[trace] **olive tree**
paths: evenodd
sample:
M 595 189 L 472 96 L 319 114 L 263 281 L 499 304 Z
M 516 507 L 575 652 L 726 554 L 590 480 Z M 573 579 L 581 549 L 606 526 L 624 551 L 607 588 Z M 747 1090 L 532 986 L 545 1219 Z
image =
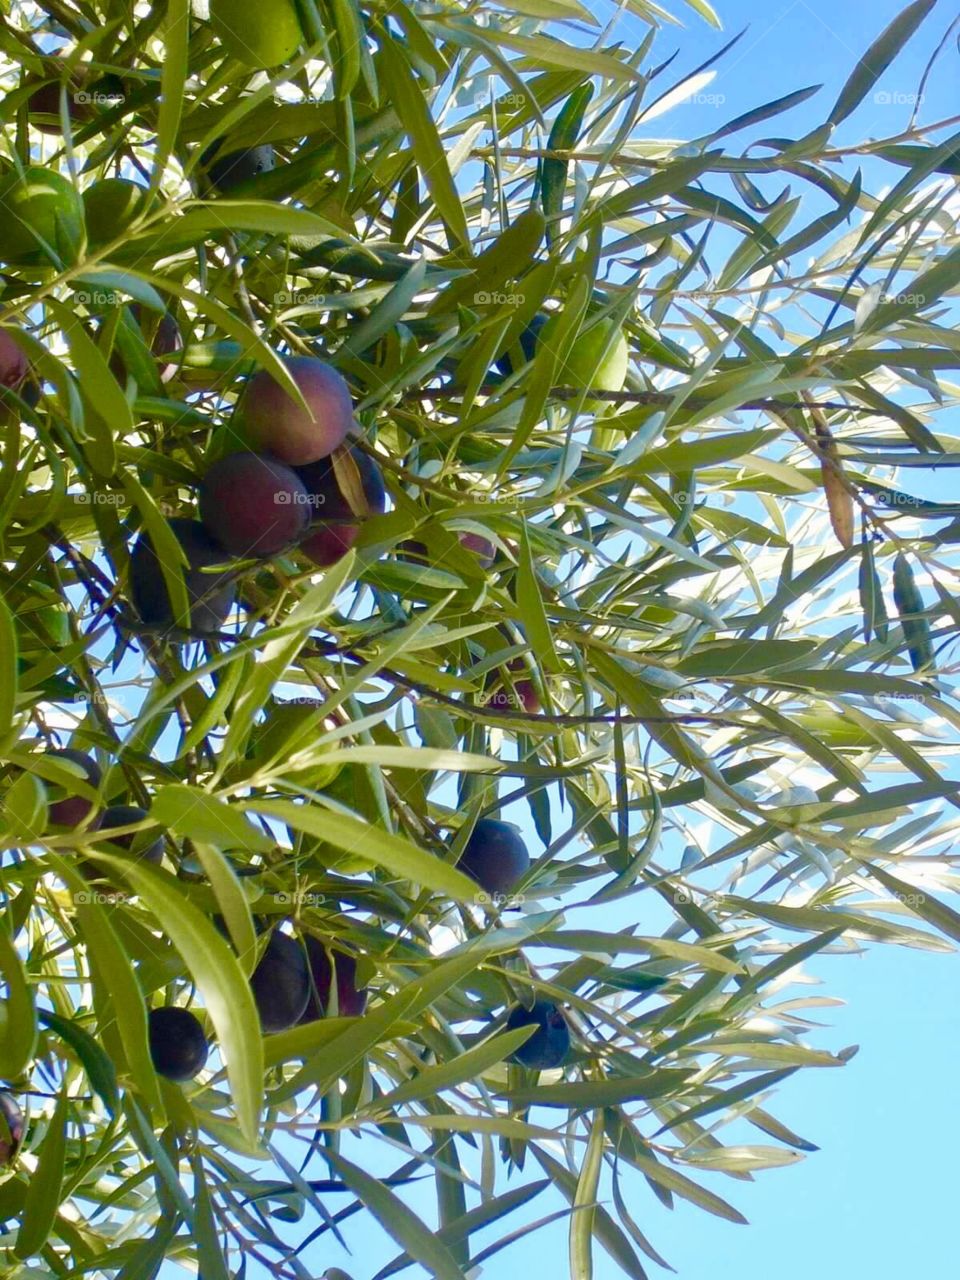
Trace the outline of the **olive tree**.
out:
M 706 0 L 626 3 L 645 38 L 630 48 L 576 0 L 219 2 L 15 1 L 3 7 L 0 275 L 0 837 L 2 841 L 1 1274 L 148 1277 L 179 1261 L 203 1275 L 350 1276 L 358 1220 L 385 1276 L 409 1266 L 453 1280 L 530 1232 L 569 1237 L 570 1275 L 589 1278 L 600 1249 L 637 1280 L 669 1253 L 669 1209 L 678 1197 L 736 1223 L 750 1203 L 744 1175 L 800 1160 L 813 1144 L 775 1118 L 773 1096 L 799 1068 L 841 1067 L 852 1053 L 813 1026 L 818 1000 L 793 982 L 818 952 L 841 958 L 876 943 L 947 951 L 960 935 L 949 849 L 957 825 L 954 694 L 958 507 L 910 492 L 960 456 L 943 427 L 959 363 L 950 299 L 960 282 L 955 121 L 903 121 L 884 139 L 840 146 L 843 127 L 934 6 L 916 0 L 867 48 L 843 85 L 800 85 L 691 141 L 655 137 L 671 106 L 703 87 L 713 66 L 678 71 L 657 35 L 668 16 L 720 25 Z

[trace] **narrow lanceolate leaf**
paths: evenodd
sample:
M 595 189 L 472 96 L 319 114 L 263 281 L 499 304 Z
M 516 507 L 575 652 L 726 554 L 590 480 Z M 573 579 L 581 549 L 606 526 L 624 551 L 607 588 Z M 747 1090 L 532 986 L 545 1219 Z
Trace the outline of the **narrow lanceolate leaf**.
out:
M 7 988 L 7 1000 L 0 1002 L 0 1079 L 16 1080 L 32 1060 L 36 1046 L 37 1026 L 32 987 L 28 983 L 22 960 L 4 926 L 0 930 L 0 971 Z
M 593 1253 L 592 1246 L 597 1207 L 597 1199 L 604 1147 L 604 1112 L 598 1109 L 594 1115 L 589 1142 L 584 1158 L 576 1188 L 573 1205 L 576 1211 L 570 1216 L 569 1241 L 570 1275 L 572 1280 L 593 1280 Z
M 916 583 L 912 567 L 905 554 L 899 553 L 894 562 L 893 585 L 894 597 L 912 666 L 916 672 L 932 665 L 934 656 L 928 621 L 924 615 L 924 603 Z
M 700 1186 L 684 1175 L 646 1154 L 634 1150 L 629 1156 L 629 1163 L 666 1190 L 676 1194 L 714 1215 L 739 1224 L 746 1224 L 747 1220 L 743 1215 L 720 1197 Z
M 865 869 L 887 889 L 892 895 L 941 932 L 955 941 L 960 942 L 960 914 L 923 889 L 905 882 L 879 866 L 864 862 Z
M 119 1105 L 119 1096 L 116 1071 L 113 1062 L 98 1042 L 76 1020 L 65 1018 L 51 1011 L 41 1010 L 38 1016 L 41 1023 L 52 1030 L 75 1052 L 85 1071 L 91 1086 L 101 1099 L 110 1115 L 115 1115 Z
M 198 1155 L 192 1159 L 191 1166 L 193 1171 L 195 1192 L 194 1235 L 199 1275 L 205 1280 L 230 1280 L 231 1273 L 226 1263 L 217 1230 L 217 1220 L 214 1216 L 207 1178 L 202 1161 Z
M 446 1244 L 393 1192 L 380 1181 L 340 1155 L 324 1148 L 323 1156 L 392 1238 L 436 1280 L 465 1280 L 463 1273 Z
M 103 476 L 111 476 L 116 466 L 115 436 L 121 437 L 133 431 L 134 425 L 131 409 L 117 381 L 100 351 L 88 335 L 79 317 L 64 305 L 48 298 L 44 307 L 55 316 L 68 343 L 71 358 L 85 399 L 94 412 L 86 414 L 84 426 L 90 438 L 85 448 L 93 468 Z
M 377 62 L 377 71 L 383 92 L 396 111 L 409 137 L 420 171 L 439 213 L 447 225 L 454 240 L 464 247 L 469 247 L 470 237 L 465 215 L 448 163 L 445 148 L 421 87 L 417 82 L 400 42 L 388 40 L 384 55 Z
M 101 981 L 107 989 L 103 994 L 113 1013 L 131 1079 L 150 1108 L 157 1115 L 163 1115 L 163 1106 L 155 1073 L 149 1051 L 146 1009 L 143 996 L 130 961 L 110 921 L 109 914 L 99 902 L 84 900 L 89 896 L 82 890 L 75 890 L 75 907 L 78 921 L 91 958 L 96 980 Z M 72 887 L 80 881 L 74 872 L 69 881 Z
M 65 1088 L 59 1098 L 40 1150 L 38 1165 L 28 1184 L 22 1219 L 14 1252 L 17 1258 L 24 1260 L 39 1252 L 47 1240 L 53 1227 L 61 1199 L 65 1167 L 66 1147 L 66 1131 L 69 1103 Z
M 604 1249 L 625 1274 L 633 1280 L 647 1280 L 646 1274 L 626 1235 L 603 1206 L 598 1205 L 593 1216 L 592 1229 L 595 1237 Z M 568 1169 L 540 1146 L 531 1143 L 530 1150 L 571 1206 L 575 1204 L 578 1181 Z
M 159 190 L 167 160 L 173 152 L 180 124 L 184 100 L 184 86 L 188 75 L 189 39 L 191 12 L 190 0 L 168 0 L 166 20 L 163 27 L 164 47 L 156 152 L 154 158 L 154 169 L 151 179 L 151 190 Z
M 150 812 L 151 819 L 180 836 L 207 843 L 226 852 L 264 853 L 271 850 L 276 843 L 259 829 L 236 807 L 195 787 L 178 784 L 169 784 L 158 788 Z
M 433 892 L 446 895 L 460 902 L 474 902 L 477 891 L 476 883 L 454 867 L 398 836 L 345 814 L 319 806 L 280 800 L 253 800 L 241 802 L 243 808 L 277 819 L 371 863 L 380 865 L 400 879 L 409 880 Z
M 496 1095 L 519 1105 L 537 1104 L 550 1107 L 583 1108 L 613 1106 L 644 1099 L 673 1094 L 681 1089 L 691 1074 L 688 1070 L 670 1068 L 647 1072 L 623 1079 L 615 1078 L 546 1085 L 502 1091 Z
M 6 735 L 12 724 L 16 702 L 18 674 L 17 641 L 16 634 L 11 613 L 1 593 L 0 595 L 0 738 Z
M 568 172 L 569 160 L 548 153 L 572 150 L 575 146 L 581 130 L 586 109 L 593 95 L 594 87 L 590 81 L 582 85 L 570 96 L 554 122 L 547 143 L 547 155 L 543 160 L 540 172 L 540 196 L 547 227 L 548 241 L 553 239 L 554 229 L 551 225 L 561 213 Z
M 860 600 L 864 618 L 864 638 L 868 643 L 874 632 L 879 640 L 886 641 L 888 632 L 888 619 L 879 576 L 875 563 L 874 544 L 869 538 L 862 543 L 862 555 L 859 573 L 859 584 Z
M 867 95 L 887 68 L 933 8 L 937 0 L 916 0 L 898 14 L 878 38 L 871 45 L 858 62 L 856 67 L 844 86 L 828 118 L 830 124 L 837 125 L 849 116 Z
M 831 525 L 838 540 L 845 549 L 852 547 L 854 538 L 854 502 L 845 480 L 839 453 L 822 411 L 815 408 L 810 411 L 815 425 L 817 442 L 821 453 L 821 474 Z
M 180 953 L 203 998 L 203 1003 L 213 1024 L 226 1065 L 240 1132 L 252 1147 L 256 1143 L 263 1096 L 263 1051 L 259 1017 L 248 982 L 232 951 L 207 916 L 186 899 L 178 882 L 172 877 L 145 864 L 91 851 L 90 855 L 127 879 Z
M 527 528 L 524 527 L 517 584 L 517 599 L 521 621 L 539 664 L 548 671 L 560 672 L 562 668 L 555 646 L 534 566 L 532 549 Z
M 815 85 L 793 92 L 740 115 L 710 135 L 709 141 L 714 142 L 733 133 L 785 112 L 805 101 L 818 92 L 822 85 Z
M 450 1061 L 426 1068 L 409 1081 L 376 1100 L 372 1105 L 375 1110 L 392 1108 L 400 1104 L 437 1095 L 442 1091 L 464 1081 L 477 1078 L 492 1066 L 507 1059 L 530 1036 L 531 1028 L 523 1027 L 485 1041 Z

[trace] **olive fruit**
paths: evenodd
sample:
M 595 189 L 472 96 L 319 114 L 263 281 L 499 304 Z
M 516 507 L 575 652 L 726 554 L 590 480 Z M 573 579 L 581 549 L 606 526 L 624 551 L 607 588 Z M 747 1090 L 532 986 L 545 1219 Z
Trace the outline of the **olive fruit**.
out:
M 570 1033 L 568 1024 L 561 1010 L 552 1002 L 538 999 L 530 1010 L 519 1004 L 512 1009 L 506 1023 L 508 1031 L 535 1024 L 538 1028 L 530 1038 L 514 1052 L 511 1059 L 524 1066 L 539 1070 L 554 1068 L 562 1064 L 570 1049 Z
M 495 819 L 483 818 L 476 822 L 457 866 L 478 883 L 489 895 L 508 895 L 530 868 L 530 857 L 526 845 L 512 825 Z
M 164 1006 L 150 1010 L 148 1028 L 151 1059 L 157 1073 L 175 1082 L 183 1082 L 194 1078 L 205 1066 L 209 1050 L 208 1042 L 201 1023 L 191 1011 L 178 1006 Z
M 235 453 L 219 459 L 207 471 L 199 490 L 199 512 L 206 531 L 231 555 L 238 557 L 271 556 L 295 542 L 306 529 L 309 521 L 309 495 L 301 478 L 288 466 L 267 455 L 252 453 Z
M 81 795 L 71 792 L 68 784 L 62 784 L 66 795 L 50 804 L 48 816 L 50 822 L 63 827 L 76 828 L 82 824 L 95 807 L 92 801 Z M 84 774 L 87 784 L 95 790 L 99 787 L 101 779 L 101 771 L 95 759 L 74 747 L 49 752 L 50 758 L 68 761 L 80 767 Z M 99 825 L 99 817 L 95 817 L 91 827 Z
M 331 950 L 329 954 L 323 943 L 315 937 L 307 936 L 305 940 L 313 983 L 307 1005 L 299 1021 L 305 1023 L 317 1020 L 327 1013 L 330 1001 L 333 973 L 334 968 L 336 976 L 337 1015 L 347 1017 L 361 1016 L 365 1010 L 367 1001 L 367 988 L 358 989 L 356 983 L 357 961 L 355 957 L 342 951 Z M 331 955 L 333 960 L 333 970 L 331 964 Z
M 169 520 L 169 526 L 186 554 L 188 564 L 184 577 L 190 609 L 189 617 L 191 629 L 203 633 L 218 631 L 229 613 L 235 598 L 234 588 L 224 575 L 204 573 L 201 569 L 223 563 L 227 557 L 199 522 L 177 517 Z M 175 622 L 172 605 L 161 571 L 160 562 L 148 533 L 141 533 L 131 555 L 131 585 L 133 601 L 144 624 L 150 627 L 170 627 Z
M 240 420 L 251 445 L 292 466 L 304 466 L 327 456 L 345 440 L 353 425 L 353 405 L 348 386 L 340 374 L 326 362 L 313 357 L 285 357 L 286 367 L 309 409 L 309 413 L 293 400 L 268 371 L 261 370 L 254 374 L 245 387 L 239 409 Z
M 304 948 L 298 940 L 275 929 L 250 980 L 263 1031 L 269 1033 L 282 1031 L 296 1024 L 302 1016 L 310 995 L 310 977 Z

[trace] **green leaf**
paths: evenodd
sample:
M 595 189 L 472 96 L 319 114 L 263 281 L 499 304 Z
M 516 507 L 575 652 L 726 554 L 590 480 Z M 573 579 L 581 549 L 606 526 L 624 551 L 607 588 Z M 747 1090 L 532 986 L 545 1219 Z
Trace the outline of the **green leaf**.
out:
M 322 1154 L 334 1171 L 338 1173 L 391 1237 L 436 1280 L 465 1280 L 462 1271 L 448 1248 L 401 1199 L 379 1180 L 371 1176 L 350 1161 L 328 1149 L 322 1148 Z
M 562 151 L 574 149 L 582 127 L 584 115 L 594 92 L 594 85 L 588 81 L 572 93 L 556 118 L 547 141 L 547 152 Z M 568 160 L 547 154 L 540 167 L 540 196 L 547 227 L 548 241 L 554 234 L 549 224 L 561 214 L 569 164 Z
M 581 1109 L 620 1105 L 633 1101 L 668 1095 L 681 1089 L 691 1072 L 679 1069 L 666 1069 L 642 1073 L 631 1077 L 537 1086 L 533 1088 L 520 1088 L 501 1091 L 497 1095 L 517 1105 L 536 1105 Z
M 204 1005 L 216 1031 L 221 1053 L 225 1060 L 240 1132 L 252 1147 L 256 1143 L 263 1096 L 263 1050 L 258 1013 L 249 984 L 233 954 L 212 923 L 184 895 L 178 881 L 160 870 L 114 856 L 91 851 L 90 855 L 127 879 L 181 954 L 203 997 Z
M 912 567 L 906 556 L 901 553 L 895 559 L 893 577 L 894 597 L 913 669 L 918 672 L 933 665 L 934 658 L 931 636 L 922 597 L 916 585 Z
M 892 895 L 926 921 L 955 941 L 960 942 L 960 914 L 927 892 L 898 878 L 891 873 L 863 859 L 864 868 L 887 889 Z
M 184 89 L 188 74 L 189 44 L 191 9 L 189 0 L 168 0 L 163 28 L 164 43 L 157 141 L 151 185 L 151 191 L 159 191 L 168 158 L 174 153 L 184 102 Z
M 590 1138 L 577 1183 L 573 1204 L 575 1211 L 570 1217 L 569 1240 L 570 1275 L 572 1280 L 592 1280 L 593 1272 L 592 1241 L 596 1218 L 597 1200 L 604 1148 L 604 1115 L 599 1109 L 594 1115 Z
M 119 1096 L 116 1072 L 113 1062 L 98 1042 L 75 1019 L 67 1019 L 52 1011 L 40 1010 L 38 1016 L 41 1023 L 52 1030 L 74 1050 L 86 1073 L 91 1086 L 103 1102 L 111 1117 L 115 1115 L 119 1107 Z
M 270 852 L 275 846 L 275 841 L 254 826 L 237 807 L 195 787 L 178 784 L 168 784 L 157 789 L 150 810 L 151 820 L 175 833 L 203 842 L 225 852 L 238 851 L 253 853 Z
M 18 648 L 16 632 L 11 614 L 3 595 L 0 593 L 0 741 L 5 738 L 13 722 L 16 707 L 18 676 Z
M 887 68 L 934 7 L 936 0 L 915 0 L 899 13 L 862 56 L 844 86 L 828 117 L 828 123 L 837 125 L 847 118 L 867 95 Z
M 37 1038 L 37 1026 L 33 992 L 17 949 L 5 930 L 0 928 L 0 970 L 7 987 L 7 999 L 0 1004 L 0 1079 L 15 1080 L 21 1075 L 33 1059 Z
M 592 1230 L 600 1244 L 623 1271 L 632 1280 L 647 1280 L 646 1274 L 627 1238 L 606 1209 L 598 1205 L 592 1216 Z M 567 1168 L 536 1144 L 531 1144 L 530 1150 L 558 1189 L 572 1206 L 576 1205 L 578 1180 L 574 1178 Z
M 149 1049 L 147 1016 L 143 996 L 129 959 L 109 919 L 109 914 L 91 892 L 74 888 L 75 909 L 82 933 L 95 968 L 95 978 L 100 980 L 105 988 L 102 995 L 113 1012 L 130 1076 L 146 1103 L 157 1116 L 163 1115 L 163 1106 Z M 72 871 L 67 878 L 72 887 L 80 882 L 80 877 Z
M 474 881 L 436 856 L 419 849 L 401 837 L 342 813 L 318 805 L 298 804 L 290 801 L 254 799 L 240 802 L 243 809 L 280 820 L 296 830 L 303 831 L 384 869 L 399 879 L 412 881 L 430 892 L 444 895 L 458 902 L 470 903 L 476 901 L 477 887 Z
M 15 839 L 29 843 L 40 839 L 47 824 L 47 803 L 46 792 L 41 780 L 32 773 L 25 772 L 20 774 L 3 797 L 2 815 L 6 831 Z
M 479 1077 L 492 1066 L 508 1058 L 531 1034 L 531 1027 L 523 1027 L 518 1030 L 508 1031 L 484 1041 L 453 1059 L 422 1070 L 412 1079 L 387 1093 L 370 1104 L 372 1110 L 389 1109 L 405 1103 L 439 1095 L 442 1091 L 462 1082 Z
M 377 72 L 383 91 L 399 116 L 410 139 L 420 171 L 439 213 L 446 222 L 453 240 L 462 247 L 469 248 L 470 236 L 462 205 L 448 163 L 446 151 L 423 93 L 414 76 L 402 46 L 398 42 L 388 40 L 381 56 L 376 62 Z
M 15 1257 L 24 1260 L 40 1252 L 52 1231 L 62 1197 L 66 1154 L 66 1129 L 70 1103 L 64 1087 L 61 1092 L 40 1151 L 37 1169 L 28 1183 L 22 1219 L 14 1251 Z
M 130 406 L 102 354 L 87 334 L 78 316 L 63 304 L 47 298 L 45 307 L 61 328 L 70 350 L 70 355 L 85 399 L 95 412 L 86 416 L 85 427 L 91 438 L 86 447 L 91 464 L 100 476 L 109 477 L 114 473 L 117 462 L 114 435 L 122 437 L 134 431 L 134 424 Z
M 545 670 L 560 673 L 563 668 L 555 648 L 534 566 L 528 528 L 524 526 L 517 583 L 517 605 L 524 629 L 539 663 Z

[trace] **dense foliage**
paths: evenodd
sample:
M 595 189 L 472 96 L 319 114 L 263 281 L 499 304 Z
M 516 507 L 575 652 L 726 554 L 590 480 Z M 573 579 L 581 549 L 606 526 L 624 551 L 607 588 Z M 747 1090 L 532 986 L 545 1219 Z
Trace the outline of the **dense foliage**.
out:
M 654 137 L 658 117 L 708 84 L 712 66 L 676 71 L 657 33 L 672 17 L 718 24 L 706 0 L 626 1 L 638 46 L 603 31 L 580 0 L 475 3 L 409 0 L 12 1 L 0 17 L 4 130 L 0 169 L 0 838 L 2 842 L 0 1275 L 153 1277 L 168 1258 L 217 1276 L 350 1274 L 342 1241 L 357 1214 L 377 1224 L 365 1247 L 450 1280 L 530 1231 L 568 1232 L 571 1276 L 590 1277 L 598 1244 L 632 1278 L 658 1266 L 676 1196 L 737 1223 L 744 1220 L 720 1186 L 814 1149 L 768 1110 L 773 1089 L 802 1067 L 841 1067 L 853 1050 L 811 1045 L 824 998 L 792 986 L 810 957 L 881 943 L 946 950 L 960 937 L 949 848 L 958 785 L 946 775 L 960 722 L 949 679 L 960 615 L 954 592 L 959 507 L 913 497 L 907 478 L 960 458 L 939 417 L 955 398 L 959 354 L 948 301 L 960 282 L 955 122 L 899 122 L 888 139 L 841 147 L 835 138 L 934 6 L 912 2 L 833 91 L 802 85 L 693 141 Z M 790 137 L 791 111 L 804 104 L 823 124 Z

